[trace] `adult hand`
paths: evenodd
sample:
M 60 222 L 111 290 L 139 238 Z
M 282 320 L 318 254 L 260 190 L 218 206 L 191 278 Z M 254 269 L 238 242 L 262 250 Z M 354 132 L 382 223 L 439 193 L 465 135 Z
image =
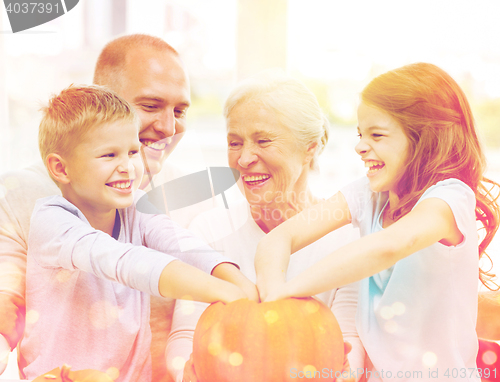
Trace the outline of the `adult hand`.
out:
M 10 346 L 8 342 L 4 336 L 0 334 L 0 375 L 4 372 L 7 366 L 9 354 L 10 354 Z
M 336 378 L 336 382 L 355 382 L 356 380 L 356 376 L 351 370 L 347 356 L 348 354 L 352 349 L 352 345 L 348 342 L 344 342 L 344 363 L 342 371 L 342 377 L 338 378 Z
M 193 357 L 192 353 L 189 359 L 185 364 L 184 369 L 183 379 L 182 382 L 198 382 L 198 380 L 195 372 L 193 358 Z

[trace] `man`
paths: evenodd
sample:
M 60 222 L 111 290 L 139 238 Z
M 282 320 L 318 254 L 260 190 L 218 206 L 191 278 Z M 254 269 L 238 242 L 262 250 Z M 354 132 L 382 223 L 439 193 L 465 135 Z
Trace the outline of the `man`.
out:
M 141 120 L 141 128 L 139 138 L 142 144 L 142 153 L 145 164 L 145 175 L 140 187 L 144 189 L 149 186 L 152 176 L 160 172 L 163 163 L 176 146 L 186 129 L 186 113 L 190 105 L 190 93 L 188 75 L 176 51 L 160 38 L 144 35 L 130 35 L 113 40 L 101 52 L 96 65 L 94 77 L 94 84 L 107 86 L 127 100 L 137 111 Z M 61 193 L 49 176 L 41 162 L 28 168 L 4 174 L 0 178 L 0 190 L 4 190 L 4 197 L 0 196 L 0 358 L 16 347 L 23 333 L 25 321 L 28 325 L 36 322 L 36 312 L 25 312 L 24 293 L 27 246 L 30 218 L 36 200 L 43 197 Z M 153 381 L 170 381 L 166 371 L 164 354 L 166 341 L 170 327 L 173 302 L 156 299 L 151 302 L 153 340 L 152 347 L 153 369 Z M 6 363 L 0 362 L 0 374 L 4 371 Z

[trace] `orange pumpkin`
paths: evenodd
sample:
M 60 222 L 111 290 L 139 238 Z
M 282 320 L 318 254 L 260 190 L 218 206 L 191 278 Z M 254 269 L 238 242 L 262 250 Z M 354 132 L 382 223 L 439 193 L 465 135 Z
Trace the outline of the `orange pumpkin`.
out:
M 88 369 L 77 371 L 70 371 L 71 366 L 65 365 L 64 364 L 62 368 L 56 368 L 36 378 L 31 382 L 113 382 L 113 380 L 106 374 L 96 370 Z
M 337 322 L 331 310 L 320 302 L 312 298 L 301 299 L 292 298 L 272 302 L 258 303 L 244 299 L 227 304 L 215 303 L 207 308 L 198 322 L 194 336 L 193 362 L 198 379 L 202 382 L 274 382 L 297 381 L 297 378 L 305 378 L 309 381 L 334 381 L 336 372 L 341 372 L 344 358 L 343 338 Z

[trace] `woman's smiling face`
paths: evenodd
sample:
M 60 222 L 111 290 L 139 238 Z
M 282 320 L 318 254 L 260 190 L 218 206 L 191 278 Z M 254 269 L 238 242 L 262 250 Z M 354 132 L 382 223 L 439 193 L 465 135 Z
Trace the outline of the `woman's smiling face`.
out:
M 409 141 L 403 129 L 396 120 L 383 110 L 361 103 L 358 109 L 358 132 L 360 136 L 360 140 L 355 149 L 365 163 L 365 167 L 369 168 L 367 173 L 370 183 L 370 187 L 374 192 L 390 191 L 394 191 L 405 170 Z
M 274 111 L 264 106 L 259 102 L 250 100 L 237 105 L 232 110 L 228 116 L 227 121 L 228 158 L 229 166 L 236 169 L 241 173 L 241 182 L 246 198 L 251 205 L 258 205 L 263 207 L 273 202 L 279 203 L 289 199 L 289 197 L 299 197 L 307 188 L 307 173 L 311 157 L 306 148 L 298 142 L 291 130 L 280 122 L 278 114 Z

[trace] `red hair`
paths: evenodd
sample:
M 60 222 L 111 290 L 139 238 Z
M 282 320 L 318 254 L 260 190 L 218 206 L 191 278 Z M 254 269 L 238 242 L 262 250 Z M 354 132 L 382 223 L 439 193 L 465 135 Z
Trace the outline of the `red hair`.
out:
M 397 220 L 408 213 L 427 189 L 439 181 L 455 177 L 467 184 L 476 195 L 476 219 L 481 222 L 485 235 L 479 246 L 479 257 L 481 258 L 498 229 L 500 212 L 496 200 L 498 196 L 492 196 L 493 189 L 498 190 L 499 185 L 483 176 L 486 161 L 475 128 L 471 110 L 465 95 L 460 87 L 446 72 L 434 65 L 425 63 L 416 63 L 399 68 L 380 75 L 369 83 L 361 93 L 362 101 L 386 112 L 401 125 L 409 141 L 408 155 L 405 172 L 398 183 L 396 192 L 400 200 L 399 206 L 391 211 L 393 219 Z M 480 279 L 486 287 L 494 275 L 480 269 Z

